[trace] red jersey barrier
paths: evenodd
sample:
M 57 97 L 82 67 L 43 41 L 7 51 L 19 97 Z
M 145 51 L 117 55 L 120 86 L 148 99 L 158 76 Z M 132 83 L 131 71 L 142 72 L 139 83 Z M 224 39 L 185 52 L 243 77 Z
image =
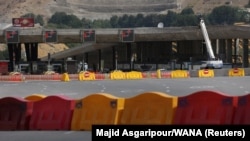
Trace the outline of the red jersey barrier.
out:
M 5 97 L 0 99 L 0 130 L 28 130 L 29 120 L 31 115 L 32 109 L 32 105 L 33 103 L 20 98 L 10 97 Z
M 179 97 L 178 100 L 178 104 L 175 115 L 174 120 L 174 124 L 226 124 L 231 124 L 232 122 L 234 110 L 236 102 L 235 102 L 233 97 L 227 96 L 222 93 L 211 91 L 199 91 L 194 93 L 187 96 Z
M 246 95 L 235 97 L 238 99 L 237 108 L 236 106 L 233 122 L 233 124 L 248 124 L 249 126 L 250 122 L 250 111 L 249 113 L 250 105 L 250 94 L 246 94 Z
M 65 97 L 61 96 L 47 96 L 41 100 L 34 102 L 32 116 L 31 115 L 30 126 L 30 130 L 70 130 L 70 126 L 74 107 L 75 103 L 75 100 L 69 99 Z

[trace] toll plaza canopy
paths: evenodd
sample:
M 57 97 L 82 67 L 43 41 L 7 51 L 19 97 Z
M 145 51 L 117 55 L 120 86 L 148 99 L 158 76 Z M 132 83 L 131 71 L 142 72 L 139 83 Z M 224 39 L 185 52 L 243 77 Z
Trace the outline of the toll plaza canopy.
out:
M 198 40 L 203 39 L 203 37 L 199 26 L 189 26 L 185 27 L 167 27 L 159 28 L 155 27 L 135 28 L 129 28 L 134 31 L 135 37 L 134 42 L 153 41 L 167 41 L 190 40 Z M 241 38 L 245 39 L 246 38 L 250 38 L 250 26 L 223 25 L 218 26 L 207 26 L 208 33 L 211 39 L 226 39 Z M 11 27 L 13 28 L 8 28 L 0 31 L 0 43 L 6 43 L 5 31 L 10 30 L 19 30 L 19 42 L 24 43 L 31 43 L 33 42 L 40 43 L 44 42 L 43 32 L 50 29 L 38 28 L 15 28 Z M 120 42 L 119 35 L 119 31 L 123 29 L 120 28 L 107 28 L 103 29 L 90 29 L 95 30 L 96 38 L 96 43 L 115 43 Z M 57 43 L 77 43 L 82 42 L 80 35 L 81 30 L 85 29 L 56 29 L 57 33 Z
M 66 54 L 71 55 L 68 53 L 79 53 L 80 50 L 83 50 L 83 52 L 87 52 L 93 50 L 109 47 L 114 44 L 121 43 L 120 35 L 120 31 L 124 29 L 121 28 L 107 28 L 103 29 L 59 29 L 53 30 L 57 32 L 56 43 L 83 43 L 84 46 L 73 49 Z M 203 37 L 199 26 L 189 26 L 185 27 L 165 27 L 161 28 L 155 27 L 130 28 L 125 29 L 133 30 L 134 36 L 134 42 L 162 41 L 201 40 L 203 39 Z M 210 39 L 236 39 L 234 38 L 250 39 L 250 26 L 225 25 L 220 25 L 218 26 L 207 26 L 207 28 Z M 10 27 L 6 29 L 0 30 L 0 43 L 7 43 L 6 38 L 6 34 L 5 34 L 7 30 L 14 30 L 18 31 L 18 42 L 23 43 L 40 43 L 47 42 L 44 40 L 45 36 L 44 33 L 50 29 L 45 29 L 41 27 L 35 28 L 20 28 Z M 95 30 L 95 42 L 87 42 L 87 43 L 82 40 L 81 33 L 82 30 Z

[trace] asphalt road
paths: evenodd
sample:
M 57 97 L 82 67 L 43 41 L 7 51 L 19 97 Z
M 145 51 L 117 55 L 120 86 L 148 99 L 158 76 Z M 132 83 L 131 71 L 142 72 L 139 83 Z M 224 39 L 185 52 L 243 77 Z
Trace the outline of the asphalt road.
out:
M 208 90 L 219 91 L 231 96 L 238 95 L 244 95 L 250 93 L 250 89 L 249 84 L 250 80 L 250 76 L 243 77 L 226 77 L 204 78 L 187 78 L 165 79 L 154 79 L 132 80 L 109 80 L 87 81 L 72 81 L 68 82 L 54 81 L 37 81 L 15 82 L 0 82 L 0 98 L 8 96 L 22 97 L 22 98 L 32 94 L 57 95 L 64 95 L 75 99 L 82 98 L 88 95 L 101 92 L 111 94 L 115 96 L 127 98 L 149 91 L 157 91 L 176 96 L 184 96 L 192 93 L 198 91 L 204 90 Z M 30 140 L 35 141 L 70 141 L 68 140 L 77 141 L 91 141 L 91 132 L 83 131 L 2 131 L 0 134 L 0 141 L 26 141 Z

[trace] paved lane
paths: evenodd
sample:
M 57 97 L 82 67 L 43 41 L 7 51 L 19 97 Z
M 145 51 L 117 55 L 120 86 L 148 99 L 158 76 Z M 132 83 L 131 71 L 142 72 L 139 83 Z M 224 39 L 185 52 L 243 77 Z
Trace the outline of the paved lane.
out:
M 68 82 L 52 81 L 42 81 L 12 82 L 0 82 L 0 97 L 11 96 L 21 97 L 25 97 L 31 94 L 36 93 L 48 95 L 65 95 L 71 98 L 82 98 L 90 94 L 100 92 L 109 93 L 116 96 L 123 97 L 131 97 L 144 92 L 149 91 L 157 91 L 166 93 L 172 95 L 179 96 L 183 96 L 197 91 L 206 90 L 212 90 L 219 91 L 225 93 L 229 95 L 242 95 L 250 93 L 250 86 L 249 88 L 250 76 L 246 76 L 244 77 L 226 77 L 204 78 L 192 78 L 164 79 L 154 79 L 132 80 L 115 80 L 83 81 L 72 81 Z M 7 141 L 25 141 L 29 140 L 36 141 L 70 141 L 68 140 L 77 141 L 91 141 L 91 133 L 84 131 L 9 131 L 0 132 L 0 140 Z
M 65 95 L 72 98 L 81 98 L 93 93 L 103 92 L 105 93 L 109 93 L 116 96 L 125 97 L 130 97 L 148 91 L 157 91 L 167 93 L 172 95 L 181 96 L 189 94 L 197 91 L 204 90 L 214 90 L 223 92 L 229 95 L 240 95 L 250 93 L 250 89 L 249 84 L 250 80 L 250 76 L 243 77 L 226 77 L 204 78 L 192 78 L 164 79 L 154 79 L 132 80 L 109 80 L 87 81 L 72 81 L 68 82 L 52 81 L 37 81 L 15 82 L 0 82 L 0 97 L 9 96 L 25 97 L 31 94 L 35 93 L 47 95 Z

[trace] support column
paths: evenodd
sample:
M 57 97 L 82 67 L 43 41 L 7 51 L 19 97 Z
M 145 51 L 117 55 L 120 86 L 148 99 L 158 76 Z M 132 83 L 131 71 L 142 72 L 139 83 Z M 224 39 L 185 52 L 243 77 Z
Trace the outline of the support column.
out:
M 18 43 L 14 45 L 15 59 L 15 63 L 18 64 L 19 64 L 19 63 L 21 59 L 21 43 Z
M 228 63 L 232 63 L 232 39 L 229 39 L 225 42 L 227 43 L 226 50 L 226 62 Z
M 218 39 L 213 39 L 215 40 L 211 40 L 211 44 L 213 51 L 213 52 L 216 58 L 217 57 L 219 56 L 219 44 Z
M 116 48 L 114 47 L 112 47 L 112 69 L 115 70 L 117 66 L 116 65 Z M 128 59 L 128 56 L 127 57 Z
M 24 44 L 25 46 L 26 57 L 28 62 L 31 61 L 31 54 L 30 43 L 26 43 Z
M 101 70 L 101 66 L 102 52 L 100 48 L 98 51 L 98 66 L 97 70 L 100 71 Z
M 127 55 L 127 61 L 130 62 L 131 60 L 131 51 L 132 49 L 131 50 L 131 46 L 132 48 L 131 43 L 126 43 Z
M 89 63 L 88 58 L 88 52 L 86 52 L 84 56 L 86 58 L 84 59 L 86 63 Z
M 243 39 L 243 68 L 248 68 L 249 66 L 249 54 L 248 56 L 249 48 L 248 49 L 249 40 L 247 39 Z
M 9 70 L 8 71 L 12 72 L 14 69 L 13 64 L 14 66 L 13 62 L 14 62 L 13 56 L 14 52 L 13 49 L 14 51 L 13 46 L 13 44 L 9 43 L 8 45 L 7 43 L 8 48 L 9 60 L 10 60 L 9 65 Z
M 224 61 L 225 61 L 226 57 L 226 44 L 225 39 L 220 39 L 219 42 L 219 58 Z
M 9 71 L 16 71 L 14 70 L 16 65 L 19 64 L 19 63 L 21 59 L 21 43 L 9 43 L 8 45 L 7 43 L 9 55 L 10 64 L 9 62 Z
M 38 59 L 38 43 L 30 43 L 31 49 L 30 48 L 31 53 L 30 56 L 32 61 L 37 61 Z
M 238 40 L 240 40 L 236 38 L 235 40 L 234 38 L 234 51 L 233 56 L 234 54 L 234 60 L 233 64 L 234 64 L 232 67 L 236 66 L 237 62 L 237 58 L 238 52 L 237 53 L 238 44 Z

